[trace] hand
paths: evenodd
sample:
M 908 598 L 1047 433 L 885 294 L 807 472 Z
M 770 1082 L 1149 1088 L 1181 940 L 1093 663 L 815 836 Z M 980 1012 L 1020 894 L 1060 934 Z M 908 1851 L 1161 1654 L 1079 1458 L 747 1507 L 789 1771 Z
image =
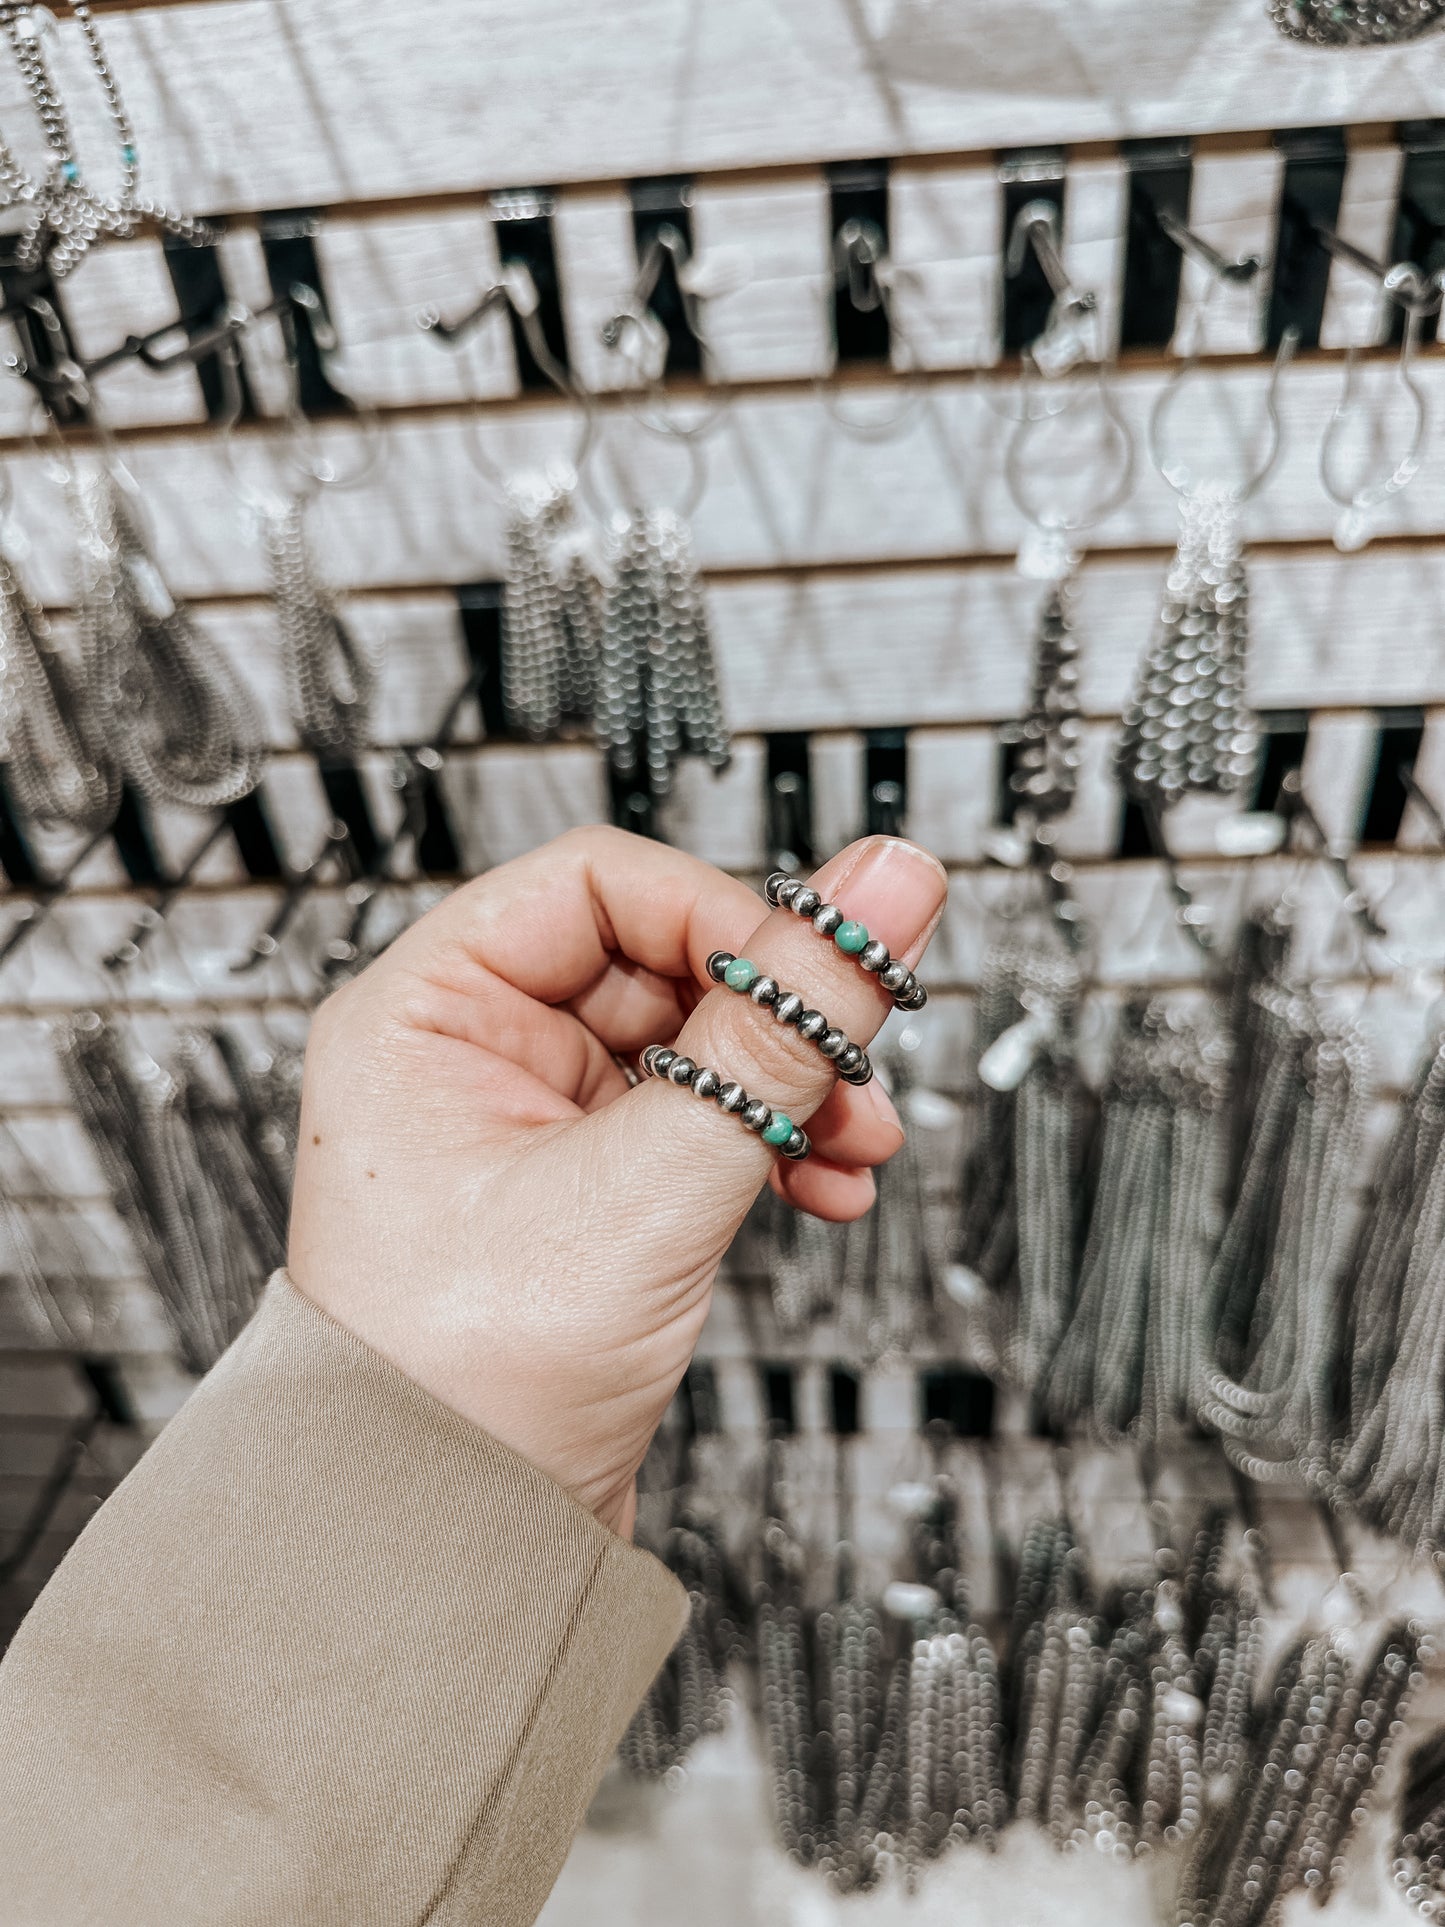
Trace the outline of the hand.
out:
M 631 1533 L 637 1469 L 696 1346 L 719 1262 L 765 1179 L 797 1206 L 839 1221 L 863 1215 L 875 1196 L 871 1171 L 903 1142 L 898 1116 L 881 1085 L 843 1086 L 815 1048 L 739 994 L 709 985 L 705 959 L 718 948 L 746 956 L 822 1010 L 854 1041 L 867 1046 L 891 1008 L 883 988 L 809 926 L 702 861 L 616 830 L 576 831 L 461 888 L 405 932 L 367 971 L 319 1008 L 308 1045 L 288 1262 L 295 1286 L 439 1399 L 548 1472 L 615 1531 Z M 941 916 L 947 881 L 937 860 L 902 840 L 871 838 L 850 846 L 814 877 L 815 886 L 914 967 Z M 630 1089 L 617 1060 L 674 1038 L 688 1055 L 727 1074 L 810 1130 L 814 1155 L 789 1164 L 712 1104 L 660 1081 Z

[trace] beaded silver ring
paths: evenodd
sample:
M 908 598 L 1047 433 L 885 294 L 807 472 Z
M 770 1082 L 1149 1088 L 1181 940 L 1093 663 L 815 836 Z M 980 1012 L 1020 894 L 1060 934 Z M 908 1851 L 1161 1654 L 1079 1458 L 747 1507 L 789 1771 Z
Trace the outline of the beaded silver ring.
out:
M 881 986 L 889 993 L 896 1008 L 902 1011 L 919 1011 L 927 1002 L 927 989 L 905 965 L 891 957 L 887 945 L 872 937 L 864 924 L 848 918 L 837 906 L 824 902 L 819 892 L 801 879 L 777 871 L 768 877 L 764 887 L 764 896 L 771 907 L 791 909 L 799 917 L 809 920 L 819 934 L 830 939 L 842 953 L 858 963 L 864 971 L 876 975 Z
M 806 1133 L 782 1112 L 773 1110 L 761 1100 L 750 1097 L 743 1087 L 664 1045 L 648 1045 L 639 1062 L 645 1075 L 689 1088 L 697 1097 L 714 1100 L 722 1111 L 736 1115 L 743 1126 L 790 1160 L 798 1161 L 808 1156 L 812 1147 Z
M 873 1068 L 865 1050 L 850 1041 L 842 1031 L 831 1025 L 823 1014 L 809 1007 L 799 992 L 783 991 L 776 981 L 749 960 L 725 951 L 716 951 L 708 958 L 706 968 L 714 982 L 747 996 L 761 1008 L 771 1010 L 777 1022 L 796 1028 L 800 1036 L 814 1045 L 831 1062 L 842 1079 L 859 1087 L 872 1080 Z

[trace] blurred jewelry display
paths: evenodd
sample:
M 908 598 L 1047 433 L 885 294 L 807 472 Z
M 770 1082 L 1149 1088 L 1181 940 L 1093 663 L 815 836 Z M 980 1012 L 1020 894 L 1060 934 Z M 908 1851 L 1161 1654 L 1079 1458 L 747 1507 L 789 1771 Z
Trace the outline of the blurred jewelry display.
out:
M 534 740 L 550 740 L 566 725 L 591 721 L 601 646 L 603 589 L 598 566 L 575 515 L 576 476 L 570 471 L 514 477 L 505 487 L 507 566 L 504 593 L 505 650 L 503 692 L 508 718 L 514 728 Z
M 1357 1177 L 1364 1103 L 1362 1049 L 1352 1030 L 1327 1019 L 1310 998 L 1269 983 L 1256 989 L 1241 1044 L 1257 1083 L 1238 1194 L 1208 1279 L 1203 1330 L 1214 1351 L 1201 1362 L 1197 1415 L 1220 1434 L 1229 1457 L 1256 1480 L 1301 1477 L 1328 1490 L 1333 1450 L 1335 1379 L 1342 1347 L 1350 1201 Z
M 56 280 L 71 272 L 102 237 L 129 238 L 144 223 L 189 242 L 206 243 L 215 239 L 214 229 L 140 195 L 137 143 L 89 7 L 78 3 L 70 8 L 102 97 L 115 142 L 120 169 L 119 192 L 113 195 L 100 194 L 87 184 L 75 151 L 64 100 L 44 46 L 46 30 L 54 28 L 45 9 L 28 5 L 6 6 L 2 20 L 17 67 L 35 108 L 46 140 L 48 163 L 44 177 L 38 180 L 22 167 L 11 148 L 0 138 L 0 205 L 23 204 L 31 209 L 20 235 L 16 261 L 26 269 L 44 262 Z
M 286 1200 L 275 1174 L 254 1146 L 235 1101 L 225 1097 L 204 1060 L 211 1040 L 200 1032 L 181 1038 L 168 1069 L 149 1058 L 98 1013 L 85 1011 L 55 1027 L 56 1052 L 73 1102 L 96 1152 L 119 1210 L 176 1334 L 182 1361 L 195 1373 L 208 1370 L 244 1324 L 267 1277 L 284 1262 Z
M 676 1780 L 678 1772 L 698 1739 L 724 1729 L 732 1695 L 726 1681 L 728 1669 L 742 1654 L 743 1635 L 736 1583 L 729 1571 L 719 1535 L 713 1524 L 686 1511 L 668 1530 L 659 1555 L 688 1591 L 691 1610 L 686 1628 L 629 1727 L 619 1749 L 623 1765 L 642 1778 Z
M 280 628 L 290 713 L 301 743 L 319 754 L 334 757 L 352 757 L 367 745 L 376 680 L 375 666 L 342 619 L 334 594 L 319 577 L 307 523 L 308 497 L 297 491 L 287 496 L 270 498 L 260 509 L 261 536 Z
M 1445 1326 L 1445 1044 L 1430 1056 L 1410 1096 L 1402 1103 L 1376 1179 L 1373 1208 L 1366 1219 L 1350 1270 L 1353 1278 L 1346 1341 L 1348 1384 L 1342 1436 L 1336 1448 L 1339 1484 L 1371 1519 L 1424 1554 L 1445 1546 L 1445 1482 L 1442 1478 L 1442 1422 L 1437 1409 Z
M 1052 931 L 1043 929 L 1035 942 L 1015 931 L 995 942 L 983 965 L 976 1017 L 980 1085 L 972 1140 L 959 1186 L 962 1205 L 957 1244 L 961 1266 L 1002 1298 L 1004 1315 L 1003 1361 L 1009 1376 L 1027 1388 L 1041 1387 L 1069 1319 L 1074 1293 L 1078 1175 L 1082 1150 L 1084 1094 L 1072 1056 L 1071 1034 L 1082 982 L 1078 964 L 1064 953 Z
M 89 699 L 96 714 L 103 715 L 126 777 L 143 797 L 196 809 L 217 808 L 248 795 L 260 779 L 265 760 L 261 724 L 251 699 L 220 650 L 201 633 L 186 609 L 173 598 L 142 534 L 131 494 L 107 463 L 71 478 L 70 491 L 78 538 L 78 612 Z
M 1077 789 L 1080 758 L 1081 709 L 1078 688 L 1078 644 L 1072 627 L 1077 580 L 1071 571 L 1050 583 L 1039 608 L 1034 643 L 1030 696 L 1023 716 L 1000 731 L 1000 741 L 1018 748 L 1008 785 L 1016 801 L 1016 820 L 1034 837 L 1070 808 Z
M 1268 0 L 1269 14 L 1278 30 L 1288 38 L 1324 47 L 1336 47 L 1404 44 L 1424 36 L 1445 24 L 1445 4 L 1440 0 Z
M 693 561 L 690 532 L 683 517 L 671 509 L 638 509 L 614 515 L 608 527 L 604 563 L 606 586 L 595 689 L 595 731 L 613 769 L 623 776 L 644 775 L 653 796 L 666 796 L 682 754 L 704 755 L 714 770 L 727 767 L 731 751 L 716 680 L 703 589 Z
M 1414 1749 L 1408 1761 L 1399 1800 L 1391 1875 L 1398 1891 L 1423 1920 L 1435 1921 L 1445 1917 L 1445 1730 L 1438 1729 Z
M 103 830 L 113 821 L 120 798 L 121 774 L 91 703 L 82 678 L 64 658 L 43 613 L 26 592 L 12 563 L 0 552 L 0 754 L 15 801 L 34 823 L 92 833 Z
M 1104 1097 L 1093 1209 L 1081 1263 L 1077 1301 L 1048 1379 L 1047 1406 L 1054 1423 L 1066 1429 L 1077 1425 L 1114 1439 L 1130 1432 L 1152 1441 L 1188 1420 L 1197 1376 L 1197 1317 L 1218 1232 L 1223 1165 L 1221 1119 L 1227 1047 L 1218 1032 L 1157 1000 L 1125 1009 Z

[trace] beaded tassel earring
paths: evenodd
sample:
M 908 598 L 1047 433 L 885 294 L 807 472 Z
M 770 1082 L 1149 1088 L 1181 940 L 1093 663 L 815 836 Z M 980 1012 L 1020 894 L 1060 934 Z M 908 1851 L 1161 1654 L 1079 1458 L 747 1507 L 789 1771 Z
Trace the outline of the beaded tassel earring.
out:
M 615 516 L 607 534 L 606 589 L 596 691 L 596 734 L 614 769 L 624 776 L 644 772 L 653 796 L 667 795 L 678 759 L 685 753 L 704 755 L 715 770 L 726 767 L 730 759 L 729 738 L 719 699 L 702 586 L 695 568 L 688 525 L 674 510 L 636 510 Z
M 1244 698 L 1248 634 L 1248 599 L 1237 495 L 1211 485 L 1183 496 L 1179 542 L 1168 573 L 1157 635 L 1142 664 L 1132 700 L 1126 709 L 1115 757 L 1116 773 L 1129 794 L 1162 812 L 1188 791 L 1235 794 L 1247 785 L 1258 760 L 1258 725 Z
M 1017 800 L 1017 821 L 1031 834 L 1069 810 L 1076 792 L 1080 757 L 1081 711 L 1078 692 L 1078 644 L 1072 627 L 1076 580 L 1070 572 L 1051 582 L 1040 606 L 1036 628 L 1030 697 L 1024 716 L 1001 731 L 1002 742 L 1017 746 L 1017 755 L 1009 784 Z
M 60 654 L 43 613 L 26 593 L 10 560 L 0 551 L 0 752 L 16 802 L 33 821 L 42 826 L 61 825 L 86 834 L 103 830 L 113 821 L 120 797 L 121 773 L 94 715 L 82 680 Z
M 77 601 L 87 682 L 96 714 L 105 716 L 126 778 L 148 799 L 195 809 L 218 809 L 252 792 L 260 778 L 265 762 L 260 721 L 250 697 L 219 650 L 198 630 L 186 609 L 173 598 L 147 546 L 125 491 L 107 466 L 72 481 L 71 498 L 79 536 Z
M 503 609 L 504 634 L 503 695 L 509 720 L 519 732 L 537 741 L 553 738 L 564 725 L 591 720 L 601 647 L 603 588 L 574 516 L 575 476 L 567 474 L 530 475 L 512 479 L 505 485 L 507 564 Z
M 367 745 L 376 668 L 340 616 L 334 594 L 319 575 L 307 525 L 307 497 L 297 492 L 268 500 L 259 507 L 261 540 L 279 626 L 291 718 L 303 745 L 324 756 L 351 758 Z
M 726 1674 L 741 1650 L 741 1634 L 729 1604 L 733 1588 L 719 1535 L 711 1524 L 687 1513 L 670 1528 L 660 1552 L 664 1562 L 688 1590 L 690 1609 L 688 1624 L 624 1736 L 619 1753 L 624 1766 L 641 1778 L 676 1780 L 693 1746 L 704 1736 L 724 1729 L 732 1700 Z
M 1374 45 L 1402 45 L 1425 36 L 1445 24 L 1445 0 L 1268 0 L 1270 17 L 1278 30 L 1288 38 L 1327 48 Z

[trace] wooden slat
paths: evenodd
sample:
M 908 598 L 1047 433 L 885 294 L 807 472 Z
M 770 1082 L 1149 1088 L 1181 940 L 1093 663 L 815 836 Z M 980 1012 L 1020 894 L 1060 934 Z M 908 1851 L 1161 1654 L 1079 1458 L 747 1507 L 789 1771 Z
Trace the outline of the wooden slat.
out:
M 701 565 L 726 570 L 1013 552 L 1026 526 L 1001 479 L 1018 390 L 959 378 L 935 383 L 887 441 L 859 443 L 834 416 L 898 417 L 907 394 L 892 383 L 852 384 L 828 397 L 805 386 L 739 395 L 701 449 L 705 485 L 692 522 Z M 441 584 L 498 578 L 505 567 L 502 500 L 479 476 L 468 448 L 469 424 L 452 417 L 391 419 L 378 466 L 357 486 L 324 490 L 313 517 L 320 560 L 335 580 L 357 587 Z M 263 594 L 266 571 L 237 488 L 273 491 L 286 476 L 283 430 L 237 437 L 234 471 L 214 439 L 145 439 L 126 452 L 148 502 L 160 559 L 177 593 L 193 596 Z M 1245 514 L 1250 540 L 1329 541 L 1338 513 L 1318 479 L 1319 443 L 1340 394 L 1341 368 L 1326 360 L 1292 369 L 1282 387 L 1286 443 L 1274 474 Z M 1268 369 L 1236 366 L 1190 376 L 1169 406 L 1166 452 L 1205 476 L 1235 477 L 1248 470 L 1259 447 Z M 682 445 L 611 412 L 599 418 L 597 457 L 583 499 L 585 521 L 623 497 L 622 476 L 636 477 L 637 494 L 660 505 L 685 501 L 693 484 L 689 457 Z M 1031 430 L 1022 452 L 1037 510 L 1083 508 L 1112 484 L 1113 466 L 1100 463 L 1098 408 L 1087 396 L 1057 419 Z M 1138 439 L 1137 480 L 1128 500 L 1090 533 L 1096 547 L 1173 546 L 1178 503 L 1143 453 L 1148 418 L 1166 375 L 1138 368 L 1119 378 L 1118 400 Z M 17 519 L 31 540 L 25 578 L 48 601 L 71 596 L 70 529 L 62 496 L 40 455 L 16 450 Z M 580 423 L 566 408 L 529 404 L 476 423 L 481 455 L 503 476 L 576 457 Z M 1428 459 L 1417 479 L 1390 502 L 1380 533 L 1445 533 L 1445 462 Z M 1389 363 L 1369 369 L 1366 395 L 1378 413 L 1377 437 L 1392 446 L 1408 422 L 1398 382 Z M 337 422 L 318 430 L 319 445 L 344 476 L 366 468 L 365 429 Z M 1420 382 L 1436 410 L 1445 405 L 1445 356 L 1431 351 L 1420 363 Z M 1347 475 L 1356 444 L 1343 439 L 1338 454 Z M 1370 454 L 1361 472 L 1374 473 L 1389 448 Z
M 279 12 L 264 0 L 214 0 L 107 17 L 105 42 L 136 127 L 148 191 L 206 210 L 280 207 L 830 158 L 913 153 L 1427 115 L 1438 107 L 1431 61 L 1416 48 L 1375 51 L 1362 59 L 1320 57 L 1275 35 L 1254 0 L 1166 11 L 1108 0 L 1032 0 L 984 16 L 931 6 L 861 13 L 841 0 L 745 0 L 703 17 L 680 0 L 629 0 L 599 33 L 595 13 L 572 0 L 547 0 L 521 14 L 497 0 L 414 0 L 400 36 L 395 11 L 378 0 L 318 0 L 298 14 Z M 13 79 L 0 102 L 7 126 L 21 114 Z
M 61 299 L 75 347 L 83 357 L 94 358 L 115 350 L 128 334 L 142 335 L 178 320 L 178 304 L 159 242 L 148 238 L 94 250 L 64 282 Z M 207 419 L 200 384 L 194 365 L 186 361 L 163 374 L 152 371 L 136 360 L 106 373 L 101 392 L 105 419 L 114 428 L 155 422 L 199 423 Z
M 1397 147 L 1352 146 L 1348 155 L 1337 225 L 1339 236 L 1381 263 L 1390 259 L 1403 156 Z M 1321 329 L 1321 344 L 1330 347 L 1368 346 L 1380 338 L 1384 306 L 1379 286 L 1367 275 L 1343 261 L 1336 261 L 1331 268 Z
M 701 182 L 691 208 L 698 269 L 722 276 L 746 275 L 741 286 L 704 304 L 708 376 L 718 382 L 780 379 L 826 373 L 832 361 L 827 258 L 828 199 L 822 175 L 807 175 L 765 185 Z
M 891 256 L 897 274 L 895 304 L 901 330 L 916 364 L 925 368 L 992 365 L 998 354 L 1003 199 L 995 167 L 977 163 L 940 167 L 898 165 L 890 176 Z
M 1253 352 L 1263 344 L 1284 159 L 1277 149 L 1256 152 L 1200 154 L 1194 162 L 1188 225 L 1230 262 L 1254 255 L 1262 265 L 1250 282 L 1239 286 L 1222 283 L 1209 267 L 1194 256 L 1185 256 L 1180 286 L 1179 323 L 1175 346 L 1188 346 L 1198 319 L 1201 346 L 1214 353 Z

